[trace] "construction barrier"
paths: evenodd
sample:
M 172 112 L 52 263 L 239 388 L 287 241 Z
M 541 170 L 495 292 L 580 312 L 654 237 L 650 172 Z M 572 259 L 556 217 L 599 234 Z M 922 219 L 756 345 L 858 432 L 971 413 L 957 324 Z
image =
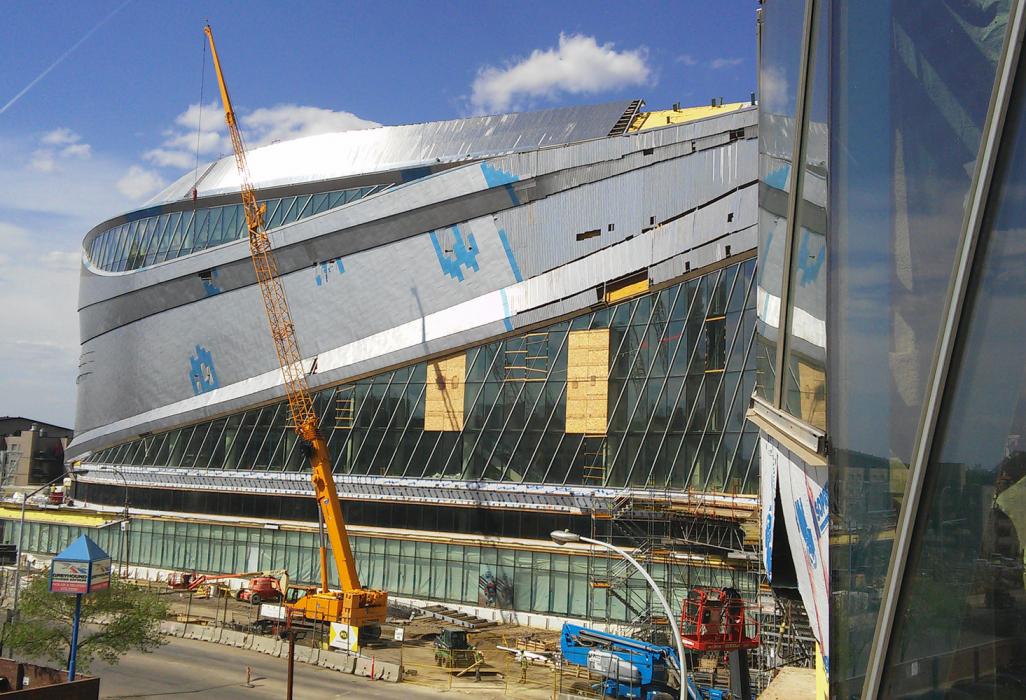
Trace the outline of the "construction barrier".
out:
M 216 643 L 283 658 L 288 655 L 288 643 L 280 639 L 244 633 L 217 627 L 166 621 L 160 624 L 162 633 L 168 636 Z M 395 683 L 402 680 L 402 670 L 398 664 L 382 661 L 373 657 L 360 656 L 297 645 L 294 650 L 294 658 L 298 662 L 316 665 L 343 673 L 365 676 L 377 680 Z

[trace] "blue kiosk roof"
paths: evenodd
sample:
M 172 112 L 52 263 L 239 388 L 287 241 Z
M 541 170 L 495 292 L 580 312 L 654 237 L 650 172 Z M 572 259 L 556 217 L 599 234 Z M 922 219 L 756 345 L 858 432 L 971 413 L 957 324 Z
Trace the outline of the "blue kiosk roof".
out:
M 75 561 L 79 562 L 86 561 L 92 562 L 101 560 L 110 559 L 110 556 L 85 534 L 83 534 L 62 551 L 53 558 L 57 561 Z

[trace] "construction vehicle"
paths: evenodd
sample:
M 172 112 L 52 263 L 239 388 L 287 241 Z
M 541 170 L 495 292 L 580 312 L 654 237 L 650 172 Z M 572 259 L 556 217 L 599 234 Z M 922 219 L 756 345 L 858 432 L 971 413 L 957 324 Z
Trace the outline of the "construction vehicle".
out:
M 462 669 L 470 667 L 483 660 L 483 655 L 469 642 L 467 630 L 454 628 L 445 628 L 434 638 L 434 658 L 437 666 Z
M 747 618 L 745 602 L 739 591 L 731 587 L 715 588 L 697 586 L 690 589 L 683 605 L 680 628 L 682 643 L 685 648 L 697 652 L 723 654 L 727 656 L 731 687 L 740 697 L 751 698 L 751 684 L 747 650 L 758 647 L 760 643 L 758 622 Z
M 208 24 L 204 29 L 208 38 L 240 181 L 241 197 L 247 226 L 250 254 L 282 375 L 292 421 L 303 451 L 309 459 L 314 493 L 319 507 L 321 584 L 318 591 L 301 597 L 289 606 L 291 614 L 312 622 L 336 622 L 359 628 L 361 636 L 377 637 L 387 612 L 387 592 L 363 587 L 360 582 L 334 480 L 327 444 L 318 429 L 319 419 L 315 409 L 291 314 L 264 219 L 267 208 L 258 202 L 249 172 L 245 147 L 225 82 L 211 28 Z M 325 532 L 330 543 L 341 590 L 335 591 L 329 588 Z
M 603 680 L 591 689 L 606 697 L 645 700 L 675 700 L 680 697 L 681 665 L 676 649 L 596 630 L 566 622 L 562 628 L 560 647 L 564 663 L 582 666 Z M 691 700 L 729 700 L 729 692 L 718 689 L 698 686 L 691 678 L 686 677 L 687 697 Z
M 219 574 L 197 574 L 193 572 L 175 572 L 170 575 L 167 582 L 170 589 L 178 591 L 193 591 L 207 584 L 221 585 L 223 581 L 231 579 L 242 579 L 247 582 L 240 588 L 234 591 L 235 599 L 242 601 L 247 601 L 254 605 L 270 601 L 276 601 L 284 597 L 289 588 L 287 571 L 283 570 Z
M 235 596 L 237 600 L 255 605 L 259 605 L 265 602 L 276 602 L 283 599 L 285 594 L 284 590 L 280 588 L 279 580 L 269 576 L 258 576 L 250 579 L 248 585 L 236 591 Z

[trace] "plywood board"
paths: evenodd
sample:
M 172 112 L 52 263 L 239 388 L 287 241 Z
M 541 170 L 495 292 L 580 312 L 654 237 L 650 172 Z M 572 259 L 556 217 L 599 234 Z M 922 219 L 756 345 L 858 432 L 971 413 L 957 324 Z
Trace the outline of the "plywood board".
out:
M 567 373 L 566 432 L 572 434 L 605 435 L 608 422 L 609 329 L 570 331 L 568 340 Z
M 462 353 L 456 356 L 428 363 L 427 368 L 425 399 L 425 431 L 462 431 L 464 424 L 464 403 L 466 368 L 466 355 Z

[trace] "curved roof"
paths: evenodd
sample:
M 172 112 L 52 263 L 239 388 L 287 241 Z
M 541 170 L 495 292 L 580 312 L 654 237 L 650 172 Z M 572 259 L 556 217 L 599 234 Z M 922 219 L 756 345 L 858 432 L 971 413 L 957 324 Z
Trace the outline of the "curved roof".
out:
M 628 109 L 636 109 L 636 101 L 624 100 L 611 103 L 469 118 L 323 134 L 281 142 L 249 150 L 247 157 L 253 184 L 258 189 L 379 172 L 420 168 L 434 164 L 491 157 L 608 136 Z M 209 164 L 195 184 L 199 197 L 239 191 L 240 185 L 234 158 L 229 155 Z M 164 204 L 192 197 L 194 173 L 187 173 L 148 202 L 146 206 Z M 411 178 L 424 174 L 412 172 Z

